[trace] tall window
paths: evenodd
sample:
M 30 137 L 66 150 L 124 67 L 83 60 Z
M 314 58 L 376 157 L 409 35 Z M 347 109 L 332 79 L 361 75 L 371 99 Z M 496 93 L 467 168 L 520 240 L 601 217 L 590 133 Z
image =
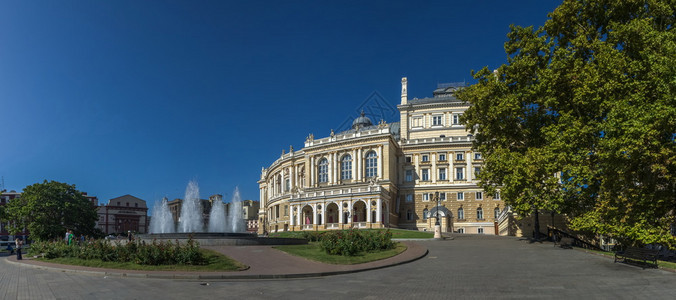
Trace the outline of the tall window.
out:
M 474 154 L 474 159 L 476 160 L 480 160 L 482 159 L 481 154 L 482 153 L 476 152 Z
M 464 180 L 464 168 L 456 168 L 456 179 L 459 180 Z
M 423 211 L 423 220 L 427 220 L 429 217 L 429 211 L 426 207 Z
M 439 161 L 446 161 L 446 154 L 440 153 L 439 156 Z
M 498 191 L 496 191 L 494 196 L 493 199 L 496 200 L 500 200 L 500 192 Z
M 483 198 L 483 193 L 481 192 L 476 192 L 475 195 L 475 199 L 478 200 L 482 200 Z
M 405 181 L 409 182 L 413 181 L 413 170 L 406 170 L 405 173 Z
M 444 168 L 440 168 L 438 172 L 439 172 L 439 180 L 446 180 L 446 169 Z
M 500 213 L 500 211 L 499 207 L 496 207 L 494 210 L 494 218 L 497 219 Z
M 446 193 L 444 192 L 440 192 L 439 195 L 439 200 L 442 201 L 446 201 Z
M 433 122 L 433 126 L 438 126 L 442 125 L 442 116 L 440 115 L 438 116 L 434 116 L 432 117 Z
M 422 180 L 425 181 L 429 181 L 429 169 L 422 169 Z
M 423 154 L 422 157 L 422 161 L 424 162 L 428 162 L 429 160 L 429 155 L 427 154 Z
M 459 124 L 459 116 L 461 115 L 457 114 L 454 114 L 453 117 L 453 124 L 455 125 Z
M 481 167 L 474 167 L 474 178 L 476 179 L 479 175 L 481 171 Z
M 460 152 L 456 153 L 456 159 L 457 161 L 461 161 L 464 160 L 464 153 Z
M 323 183 L 328 182 L 328 161 L 325 157 L 319 161 L 318 168 L 318 179 L 320 183 Z
M 413 202 L 413 194 L 406 194 L 405 199 L 405 201 L 411 203 L 409 202 Z
M 463 220 L 464 218 L 464 212 L 463 208 L 459 208 L 457 213 L 457 217 L 459 220 Z
M 411 210 L 407 210 L 406 217 L 407 215 L 407 220 L 409 220 L 409 221 L 413 219 L 413 216 Z
M 285 178 L 285 191 L 288 192 L 291 190 L 290 181 L 291 180 L 287 178 L 286 180 Z
M 429 201 L 430 199 L 430 195 L 432 194 L 427 193 L 423 193 L 422 196 L 422 200 L 425 201 Z
M 477 209 L 477 218 L 478 220 L 482 220 L 484 219 L 483 215 L 483 211 L 481 207 L 480 207 L 478 208 Z
M 485 229 L 481 228 L 476 229 L 478 230 L 478 234 L 484 234 L 484 230 Z
M 458 233 L 464 233 L 464 228 L 459 228 L 458 231 Z
M 464 199 L 464 192 L 457 192 L 457 200 L 459 201 L 463 201 Z
M 349 154 L 344 156 L 343 156 L 341 160 L 341 179 L 343 180 L 347 180 L 352 179 L 352 159 L 350 155 Z
M 365 173 L 367 178 L 377 177 L 377 155 L 375 152 L 371 151 L 366 156 L 366 171 Z

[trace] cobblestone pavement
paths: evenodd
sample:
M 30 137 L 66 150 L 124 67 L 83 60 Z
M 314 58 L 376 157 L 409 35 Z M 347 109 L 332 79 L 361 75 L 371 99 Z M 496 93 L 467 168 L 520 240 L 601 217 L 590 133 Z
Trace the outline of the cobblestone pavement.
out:
M 515 299 L 529 298 L 586 299 L 672 299 L 676 293 L 676 273 L 655 269 L 645 269 L 618 263 L 608 258 L 579 251 L 553 247 L 551 243 L 530 243 L 516 238 L 488 236 L 458 235 L 454 240 L 416 242 L 430 249 L 427 256 L 411 263 L 375 270 L 349 274 L 301 279 L 255 280 L 225 280 L 213 281 L 110 277 L 37 269 L 9 263 L 5 257 L 0 258 L 0 299 L 181 299 L 234 298 L 257 299 L 406 299 L 421 297 L 428 299 L 504 298 Z

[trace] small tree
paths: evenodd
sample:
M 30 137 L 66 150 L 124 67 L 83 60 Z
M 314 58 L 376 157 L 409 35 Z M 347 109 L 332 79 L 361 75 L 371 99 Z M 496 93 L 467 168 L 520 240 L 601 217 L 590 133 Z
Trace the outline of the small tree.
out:
M 67 229 L 72 229 L 77 234 L 91 235 L 95 233 L 95 224 L 97 217 L 96 207 L 92 206 L 90 201 L 77 190 L 74 185 L 46 180 L 42 183 L 37 183 L 26 187 L 20 198 L 13 199 L 6 206 L 3 220 L 9 222 L 9 232 L 17 233 L 27 228 L 34 239 L 42 240 L 60 238 Z

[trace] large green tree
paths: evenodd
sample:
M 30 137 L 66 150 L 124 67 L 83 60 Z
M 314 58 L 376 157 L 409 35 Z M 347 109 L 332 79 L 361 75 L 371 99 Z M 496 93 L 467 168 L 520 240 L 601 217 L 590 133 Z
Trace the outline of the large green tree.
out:
M 46 180 L 42 183 L 37 183 L 26 187 L 20 197 L 12 200 L 6 206 L 4 219 L 10 223 L 9 231 L 13 233 L 19 232 L 25 227 L 30 231 L 30 235 L 35 239 L 40 239 L 44 240 L 63 237 L 66 229 L 71 229 L 77 234 L 95 234 L 95 223 L 97 219 L 96 207 L 73 186 L 66 183 Z
M 474 147 L 485 156 L 485 168 L 480 176 L 481 183 L 489 192 L 500 186 L 505 202 L 523 215 L 540 208 L 569 214 L 572 228 L 612 236 L 627 242 L 640 244 L 659 243 L 676 246 L 676 241 L 670 233 L 670 226 L 676 223 L 676 141 L 676 35 L 674 28 L 676 0 L 566 0 L 551 14 L 543 27 L 536 28 L 512 26 L 505 44 L 508 62 L 493 72 L 486 68 L 472 74 L 479 82 L 459 92 L 458 97 L 472 104 L 464 116 L 464 121 L 476 136 Z

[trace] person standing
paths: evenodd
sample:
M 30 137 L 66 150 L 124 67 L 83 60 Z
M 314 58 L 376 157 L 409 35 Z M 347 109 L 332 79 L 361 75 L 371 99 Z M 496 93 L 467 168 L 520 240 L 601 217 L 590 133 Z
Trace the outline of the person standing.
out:
M 74 237 L 73 232 L 72 234 L 72 230 L 69 230 L 68 233 L 67 243 L 69 246 L 72 245 Z
M 22 260 L 22 247 L 23 243 L 22 239 L 17 237 L 15 241 L 16 250 L 17 254 L 17 260 Z
M 69 234 L 70 234 L 70 230 L 66 230 L 65 237 L 64 236 L 64 241 L 67 245 L 68 244 Z

